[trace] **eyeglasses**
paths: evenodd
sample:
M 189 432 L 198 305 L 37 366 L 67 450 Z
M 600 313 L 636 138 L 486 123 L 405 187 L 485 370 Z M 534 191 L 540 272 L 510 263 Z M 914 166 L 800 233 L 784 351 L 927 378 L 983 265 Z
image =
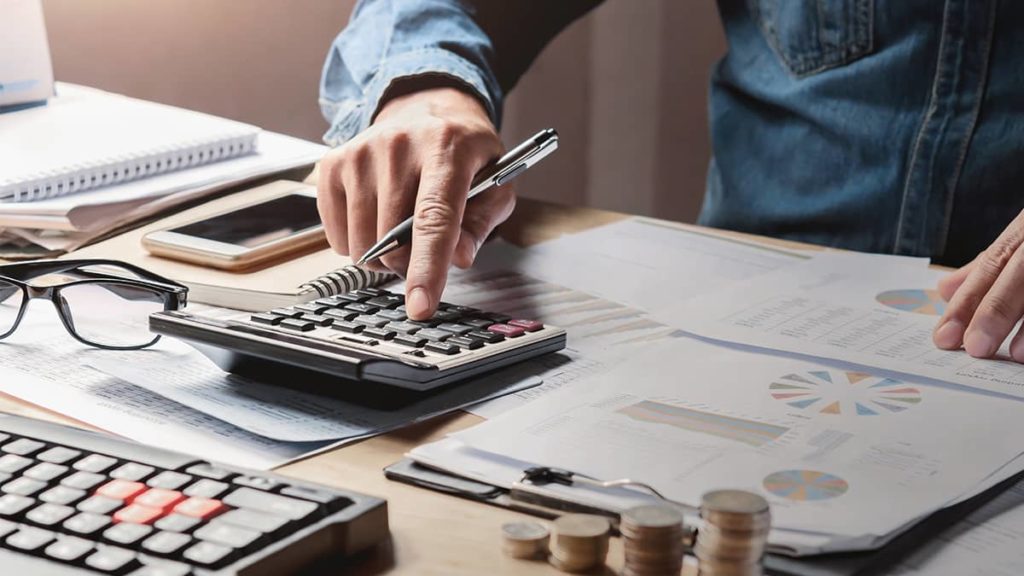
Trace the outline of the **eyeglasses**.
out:
M 64 326 L 74 338 L 85 344 L 99 348 L 117 350 L 137 350 L 156 344 L 160 337 L 149 332 L 148 319 L 153 312 L 182 309 L 187 301 L 187 287 L 130 264 L 113 260 L 89 259 L 85 260 L 49 260 L 0 265 L 0 340 L 9 337 L 20 326 L 30 298 L 48 299 L 53 303 Z M 28 281 L 51 275 L 58 281 L 33 284 Z

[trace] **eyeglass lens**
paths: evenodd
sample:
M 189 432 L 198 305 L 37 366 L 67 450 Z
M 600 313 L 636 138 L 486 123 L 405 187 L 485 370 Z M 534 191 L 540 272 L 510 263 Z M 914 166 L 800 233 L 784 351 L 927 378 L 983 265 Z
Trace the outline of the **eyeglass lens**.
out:
M 97 282 L 71 285 L 59 289 L 58 305 L 64 308 L 63 312 L 73 326 L 73 331 L 84 340 L 101 346 L 118 347 L 132 347 L 149 345 L 158 338 L 148 330 L 148 318 L 153 313 L 164 309 L 164 299 L 160 292 L 146 288 L 113 282 Z
M 16 321 L 22 306 L 24 297 L 24 292 L 20 287 L 0 279 L 0 336 L 5 335 L 10 332 Z

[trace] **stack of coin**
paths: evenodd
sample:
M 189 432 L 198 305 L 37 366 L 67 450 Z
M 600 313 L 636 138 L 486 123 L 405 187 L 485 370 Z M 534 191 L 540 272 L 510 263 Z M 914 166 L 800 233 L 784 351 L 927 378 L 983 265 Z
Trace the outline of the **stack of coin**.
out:
M 761 495 L 739 490 L 720 490 L 703 494 L 701 506 L 702 527 L 698 532 L 694 552 L 698 560 L 701 576 L 758 576 L 762 575 L 761 560 L 765 550 L 770 524 L 770 512 L 768 503 Z
M 622 576 L 662 576 L 669 575 L 678 576 L 681 568 L 683 552 L 683 517 L 678 509 L 669 504 L 639 506 L 621 513 L 620 531 L 623 538 L 624 554 L 624 564 Z
M 585 572 L 604 564 L 608 549 L 610 522 L 602 516 L 579 514 L 569 514 L 560 517 L 554 521 L 552 541 L 550 549 L 549 562 L 557 569 L 568 572 Z
M 548 555 L 549 531 L 545 526 L 537 522 L 511 522 L 502 525 L 503 541 L 503 549 L 506 555 L 516 558 L 525 559 L 542 559 Z

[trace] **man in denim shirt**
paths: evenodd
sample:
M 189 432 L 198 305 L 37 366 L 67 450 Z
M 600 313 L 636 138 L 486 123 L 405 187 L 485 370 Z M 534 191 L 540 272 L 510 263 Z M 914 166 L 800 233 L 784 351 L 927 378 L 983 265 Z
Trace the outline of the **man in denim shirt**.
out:
M 963 348 L 976 357 L 990 357 L 1024 314 L 1024 195 L 1018 186 L 1024 182 L 1024 4 L 1007 0 L 718 0 L 730 51 L 716 66 L 712 77 L 711 116 L 714 158 L 710 167 L 701 224 L 860 250 L 933 257 L 939 262 L 964 266 L 941 284 L 940 291 L 951 302 L 933 337 L 940 348 Z M 361 0 L 328 56 L 322 79 L 321 106 L 331 125 L 325 139 L 336 147 L 321 164 L 320 209 L 333 248 L 344 254 L 360 255 L 383 233 L 414 212 L 416 224 L 412 246 L 385 257 L 382 264 L 408 275 L 407 307 L 412 318 L 429 316 L 440 298 L 450 264 L 468 268 L 485 237 L 514 209 L 514 194 L 504 186 L 464 204 L 472 176 L 503 151 L 497 133 L 504 98 L 547 42 L 569 23 L 600 3 L 595 0 Z M 1024 336 L 1011 342 L 1012 357 L 1024 362 Z

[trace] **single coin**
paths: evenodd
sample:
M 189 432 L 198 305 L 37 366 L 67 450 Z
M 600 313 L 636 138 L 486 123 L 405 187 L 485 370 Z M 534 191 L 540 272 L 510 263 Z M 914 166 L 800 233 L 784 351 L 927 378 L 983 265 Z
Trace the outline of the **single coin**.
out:
M 681 527 L 683 520 L 682 514 L 677 508 L 667 505 L 645 505 L 632 508 L 622 513 L 621 523 L 642 528 L 670 528 Z
M 556 519 L 553 524 L 554 532 L 559 539 L 564 537 L 573 538 L 594 538 L 608 535 L 611 526 L 609 520 L 602 516 L 583 514 L 567 514 Z
M 541 558 L 547 555 L 549 540 L 549 530 L 543 525 L 537 522 L 511 522 L 502 525 L 503 543 L 503 549 L 506 555 L 516 558 L 525 559 Z
M 510 522 L 502 525 L 503 536 L 507 539 L 521 541 L 535 541 L 547 539 L 549 535 L 549 531 L 547 527 L 538 522 L 528 522 Z
M 769 512 L 769 505 L 766 499 L 758 494 L 741 490 L 717 490 L 705 493 L 702 497 L 701 511 L 742 515 L 757 515 Z

